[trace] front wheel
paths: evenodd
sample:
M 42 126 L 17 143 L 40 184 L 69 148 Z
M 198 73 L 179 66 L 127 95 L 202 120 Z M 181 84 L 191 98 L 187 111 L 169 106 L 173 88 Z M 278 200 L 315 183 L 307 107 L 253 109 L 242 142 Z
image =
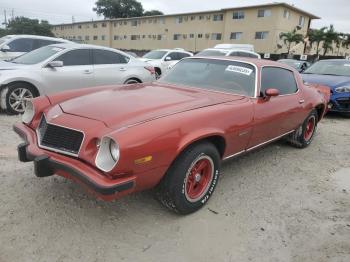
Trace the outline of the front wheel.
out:
M 26 101 L 31 99 L 35 97 L 35 92 L 32 87 L 24 83 L 16 83 L 9 86 L 5 95 L 6 107 L 6 112 L 11 115 L 24 113 Z
M 215 188 L 218 181 L 220 166 L 220 156 L 215 146 L 208 142 L 193 145 L 184 151 L 175 161 L 169 169 L 158 187 L 157 195 L 160 202 L 168 208 L 180 214 L 189 214 L 194 212 L 204 206 L 211 196 Z
M 292 146 L 299 148 L 305 148 L 310 145 L 313 139 L 316 132 L 318 120 L 318 115 L 316 110 L 313 110 L 309 115 L 304 122 L 296 131 L 291 134 L 288 140 Z

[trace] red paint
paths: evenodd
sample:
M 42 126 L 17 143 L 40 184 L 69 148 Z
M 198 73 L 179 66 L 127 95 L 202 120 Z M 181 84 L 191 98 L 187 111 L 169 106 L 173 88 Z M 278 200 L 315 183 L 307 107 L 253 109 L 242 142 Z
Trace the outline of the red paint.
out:
M 22 124 L 16 125 L 30 138 L 28 150 L 33 155 L 47 155 L 57 161 L 76 168 L 90 179 L 102 185 L 115 185 L 131 180 L 135 182 L 134 188 L 117 195 L 102 198 L 109 200 L 134 192 L 152 188 L 158 184 L 176 157 L 189 145 L 199 140 L 210 138 L 222 139 L 225 144 L 222 159 L 258 145 L 298 128 L 314 108 L 322 105 L 321 120 L 327 107 L 329 91 L 304 85 L 298 72 L 294 71 L 299 90 L 296 94 L 265 98 L 252 98 L 243 96 L 170 85 L 162 85 L 158 83 L 123 86 L 101 87 L 71 91 L 46 97 L 41 97 L 33 100 L 37 113 L 32 123 L 28 126 Z M 78 159 L 38 148 L 35 131 L 42 113 L 45 113 L 48 122 L 83 131 L 85 137 Z M 116 140 L 120 147 L 120 160 L 112 172 L 104 173 L 95 167 L 95 158 L 97 153 L 96 140 L 107 135 Z M 241 59 L 256 64 L 258 72 L 258 94 L 260 86 L 260 68 L 267 65 L 285 67 L 281 64 L 265 60 Z M 135 160 L 152 155 L 152 161 L 142 164 L 135 164 Z M 73 179 L 68 173 L 58 170 L 58 175 Z M 192 197 L 196 196 L 195 190 L 190 190 Z

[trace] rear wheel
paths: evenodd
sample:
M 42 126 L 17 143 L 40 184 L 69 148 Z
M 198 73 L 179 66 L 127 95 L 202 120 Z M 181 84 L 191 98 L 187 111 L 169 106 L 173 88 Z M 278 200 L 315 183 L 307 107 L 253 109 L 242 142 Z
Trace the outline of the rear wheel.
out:
M 6 112 L 11 115 L 24 113 L 26 101 L 31 99 L 37 96 L 35 91 L 33 87 L 25 83 L 15 83 L 8 86 L 7 91 L 5 95 L 6 108 Z
M 215 146 L 208 142 L 194 145 L 185 150 L 175 161 L 169 169 L 158 187 L 157 195 L 160 202 L 168 208 L 180 214 L 189 214 L 196 211 L 206 204 L 214 191 L 218 180 L 220 165 L 220 156 Z
M 318 115 L 316 110 L 313 110 L 309 115 L 304 122 L 295 132 L 291 134 L 289 138 L 289 142 L 294 146 L 298 148 L 304 148 L 310 145 L 314 137 L 317 127 L 318 119 Z
M 124 84 L 137 84 L 142 82 L 136 79 L 129 79 L 127 80 L 126 80 Z

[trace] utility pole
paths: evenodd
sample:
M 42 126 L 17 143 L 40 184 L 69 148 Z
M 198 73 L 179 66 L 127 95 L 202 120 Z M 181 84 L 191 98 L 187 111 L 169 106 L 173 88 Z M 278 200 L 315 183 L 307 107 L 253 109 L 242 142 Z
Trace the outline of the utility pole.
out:
M 74 24 L 75 23 L 75 19 L 73 15 L 72 17 L 72 23 Z
M 7 28 L 7 13 L 5 8 L 4 10 L 4 23 L 2 23 L 6 26 L 4 27 Z
M 12 20 L 14 20 L 14 9 L 12 9 L 11 16 Z

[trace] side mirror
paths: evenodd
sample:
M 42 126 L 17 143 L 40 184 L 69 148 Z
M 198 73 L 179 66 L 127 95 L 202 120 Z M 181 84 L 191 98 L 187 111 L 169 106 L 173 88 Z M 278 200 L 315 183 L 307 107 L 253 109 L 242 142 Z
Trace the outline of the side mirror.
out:
M 171 61 L 173 59 L 171 57 L 167 56 L 165 59 L 165 61 Z
M 64 63 L 63 65 L 63 61 L 53 61 L 49 62 L 47 66 L 51 68 L 63 67 Z
M 266 90 L 265 93 L 266 97 L 275 97 L 279 95 L 279 91 L 278 89 L 270 88 Z
M 3 45 L 0 50 L 3 52 L 7 52 L 10 51 L 10 47 L 7 45 Z

